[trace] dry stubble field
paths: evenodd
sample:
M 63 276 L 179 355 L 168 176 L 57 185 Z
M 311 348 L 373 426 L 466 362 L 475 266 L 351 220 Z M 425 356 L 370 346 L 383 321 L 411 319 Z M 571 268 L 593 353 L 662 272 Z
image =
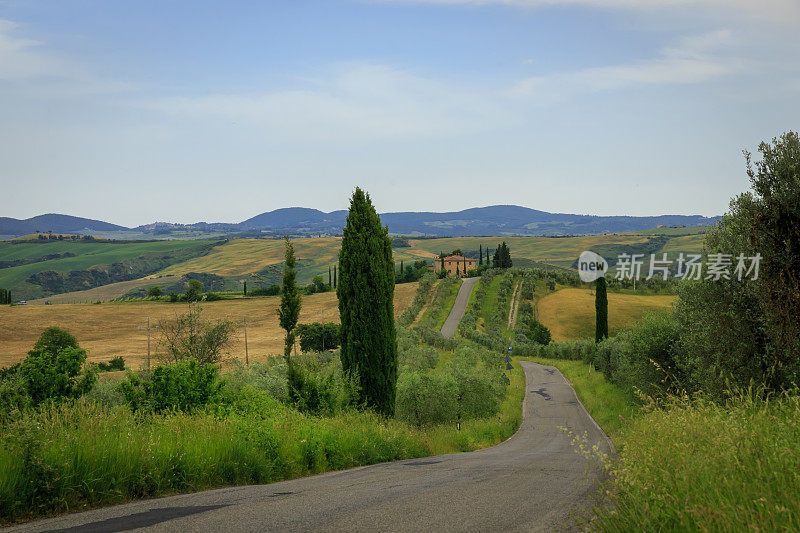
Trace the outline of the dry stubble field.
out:
M 582 288 L 564 288 L 542 298 L 538 303 L 539 320 L 550 329 L 553 340 L 557 341 L 587 338 L 595 338 L 595 295 L 593 290 Z M 643 295 L 608 292 L 608 317 L 610 334 L 630 326 L 649 312 L 670 308 L 675 297 L 671 295 Z
M 167 319 L 187 311 L 187 304 L 159 302 L 128 302 L 130 303 L 76 304 L 0 307 L 0 367 L 9 366 L 23 359 L 45 327 L 58 325 L 74 334 L 83 348 L 87 349 L 90 362 L 106 361 L 117 356 L 125 357 L 127 367 L 138 368 L 146 360 L 147 334 L 136 326 L 145 324 L 147 315 L 151 317 L 151 324 L 156 325 L 160 319 Z M 204 317 L 211 320 L 223 318 L 239 322 L 246 314 L 248 322 L 248 349 L 250 360 L 262 360 L 271 355 L 283 353 L 283 333 L 278 324 L 277 311 L 280 297 L 261 298 L 227 300 L 202 303 Z M 300 323 L 339 321 L 338 303 L 334 292 L 304 296 Z M 395 312 L 398 316 L 413 300 L 418 283 L 397 284 L 395 291 Z M 230 357 L 244 360 L 244 336 L 241 327 L 230 349 Z M 158 346 L 159 334 L 155 331 L 152 338 L 153 354 Z

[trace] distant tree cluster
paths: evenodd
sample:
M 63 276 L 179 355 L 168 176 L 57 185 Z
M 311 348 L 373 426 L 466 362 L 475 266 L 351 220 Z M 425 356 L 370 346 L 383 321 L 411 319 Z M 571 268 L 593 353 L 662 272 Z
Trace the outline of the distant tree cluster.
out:
M 512 261 L 509 248 L 504 240 L 498 247 L 495 252 L 493 259 L 493 268 L 499 268 L 504 269 L 512 267 Z
M 0 288 L 0 304 L 11 304 L 12 302 L 12 298 L 11 291 L 3 288 Z
M 430 270 L 426 261 L 424 259 L 419 261 L 415 261 L 411 266 L 405 267 L 403 261 L 400 262 L 399 270 L 395 273 L 395 283 L 405 283 L 418 281 L 420 279 Z

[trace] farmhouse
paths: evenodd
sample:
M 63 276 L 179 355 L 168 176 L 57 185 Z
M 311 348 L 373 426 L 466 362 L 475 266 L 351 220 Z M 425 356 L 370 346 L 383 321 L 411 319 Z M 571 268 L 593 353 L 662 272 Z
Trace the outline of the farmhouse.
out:
M 452 256 L 438 257 L 434 260 L 434 271 L 438 273 L 444 268 L 449 274 L 454 275 L 458 274 L 459 276 L 464 277 L 466 273 L 476 269 L 477 267 L 477 259 L 465 257 L 460 255 L 450 255 Z

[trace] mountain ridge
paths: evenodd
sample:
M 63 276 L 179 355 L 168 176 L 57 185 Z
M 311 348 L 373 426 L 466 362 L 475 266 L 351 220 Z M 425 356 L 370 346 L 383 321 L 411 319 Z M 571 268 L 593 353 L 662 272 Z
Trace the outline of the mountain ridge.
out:
M 720 217 L 707 217 L 700 215 L 660 215 L 641 217 L 624 215 L 608 216 L 553 213 L 515 205 L 495 205 L 448 212 L 420 212 L 408 211 L 381 213 L 381 219 L 393 234 L 438 237 L 450 236 L 519 235 L 588 235 L 637 231 L 664 226 L 677 226 L 694 227 L 711 225 Z M 339 234 L 346 221 L 347 211 L 339 210 L 328 212 L 302 207 L 287 207 L 265 212 L 236 223 L 214 223 L 174 224 L 166 222 L 157 222 L 130 228 L 98 220 L 51 213 L 20 220 L 8 217 L 0 217 L 0 235 L 25 235 L 37 231 L 63 233 L 101 232 L 119 232 L 134 231 L 164 235 L 180 230 L 214 231 L 231 233 L 248 232 L 301 235 Z

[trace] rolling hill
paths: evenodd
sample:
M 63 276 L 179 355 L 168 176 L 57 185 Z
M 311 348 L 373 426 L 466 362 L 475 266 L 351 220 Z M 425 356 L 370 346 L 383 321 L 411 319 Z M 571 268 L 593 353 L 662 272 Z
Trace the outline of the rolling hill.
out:
M 381 214 L 381 219 L 393 234 L 428 237 L 594 235 L 640 231 L 665 226 L 695 227 L 713 224 L 717 217 L 706 217 L 698 215 L 664 215 L 644 217 L 622 216 L 602 216 L 554 213 L 512 205 L 499 205 L 467 209 L 455 212 L 398 212 Z M 176 224 L 161 222 L 143 225 L 132 229 L 100 221 L 65 215 L 47 214 L 23 220 L 0 218 L 0 235 L 18 236 L 40 231 L 44 232 L 90 234 L 102 233 L 104 237 L 120 239 L 161 238 L 184 238 L 187 232 L 193 232 L 195 238 L 204 232 L 214 234 L 205 236 L 257 236 L 262 234 L 304 236 L 327 235 L 340 235 L 346 220 L 347 211 L 341 210 L 327 213 L 314 209 L 299 207 L 290 207 L 262 213 L 238 223 L 214 223 Z

